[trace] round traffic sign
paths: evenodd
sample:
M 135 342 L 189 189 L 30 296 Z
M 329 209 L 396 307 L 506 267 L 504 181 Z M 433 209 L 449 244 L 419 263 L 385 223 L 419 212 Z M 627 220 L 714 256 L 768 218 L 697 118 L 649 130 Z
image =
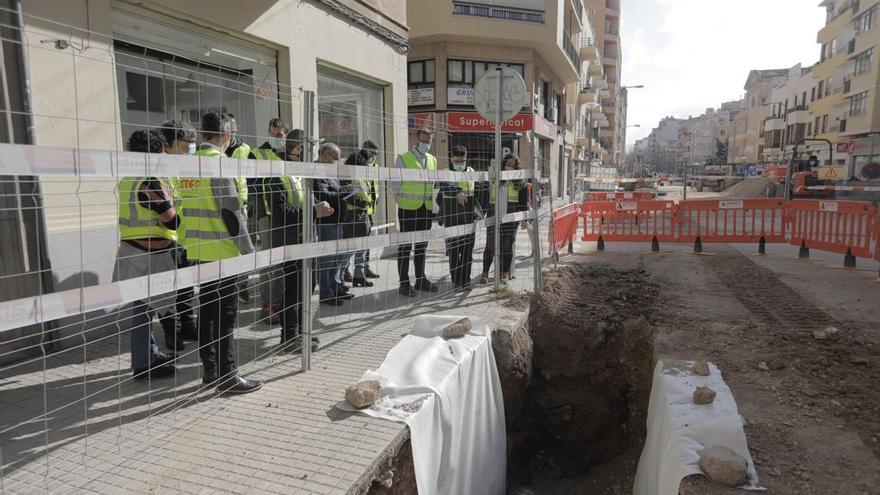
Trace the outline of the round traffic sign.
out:
M 500 70 L 494 69 L 485 71 L 474 85 L 474 107 L 482 117 L 494 122 L 498 117 L 499 103 L 501 108 L 501 122 L 509 120 L 529 104 L 529 95 L 524 81 L 521 75 L 510 68 L 501 66 Z M 499 99 L 499 78 L 504 78 Z

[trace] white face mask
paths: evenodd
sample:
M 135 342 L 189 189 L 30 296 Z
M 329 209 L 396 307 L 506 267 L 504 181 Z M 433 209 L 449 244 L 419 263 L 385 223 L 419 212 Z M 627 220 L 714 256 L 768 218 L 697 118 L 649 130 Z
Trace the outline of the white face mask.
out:
M 271 146 L 273 150 L 279 150 L 283 148 L 284 146 L 284 139 L 282 138 L 274 137 L 270 137 L 268 140 L 269 145 Z
M 467 166 L 467 164 L 466 160 L 462 160 L 464 161 L 452 161 L 453 167 L 456 171 L 462 171 L 466 170 Z
M 424 154 L 431 150 L 431 143 L 418 142 L 418 150 L 422 153 Z
M 189 143 L 187 147 L 187 151 L 186 154 L 191 156 L 195 154 L 197 147 L 195 143 Z

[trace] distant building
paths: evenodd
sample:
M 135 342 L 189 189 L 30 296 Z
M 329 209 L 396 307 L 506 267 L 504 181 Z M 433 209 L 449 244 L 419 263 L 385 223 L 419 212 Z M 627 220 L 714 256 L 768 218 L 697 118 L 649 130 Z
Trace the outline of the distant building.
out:
M 796 143 L 804 138 L 816 136 L 821 133 L 823 124 L 827 133 L 827 117 L 818 116 L 811 118 L 809 108 L 811 101 L 815 100 L 816 82 L 810 68 L 804 68 L 799 64 L 790 69 L 787 78 L 772 89 L 770 101 L 770 115 L 764 120 L 762 163 L 776 163 L 783 162 L 790 158 Z M 806 146 L 802 145 L 800 149 L 805 150 Z
M 744 86 L 745 94 L 743 111 L 739 112 L 734 120 L 734 129 L 728 147 L 728 163 L 742 165 L 760 163 L 763 150 L 763 132 L 762 125 L 764 121 L 770 114 L 769 100 L 771 96 L 772 88 L 786 79 L 788 75 L 788 69 L 776 69 L 772 70 L 751 70 Z

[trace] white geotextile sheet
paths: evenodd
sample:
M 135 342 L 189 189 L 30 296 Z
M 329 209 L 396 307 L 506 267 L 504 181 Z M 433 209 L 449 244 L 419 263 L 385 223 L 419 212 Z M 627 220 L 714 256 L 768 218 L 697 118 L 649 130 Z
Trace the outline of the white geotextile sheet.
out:
M 484 320 L 468 316 L 474 327 L 469 336 L 446 340 L 439 336 L 444 327 L 466 317 L 428 315 L 417 317 L 412 332 L 391 349 L 378 369 L 364 373 L 360 380 L 377 380 L 382 383 L 383 397 L 369 408 L 359 411 L 372 416 L 406 423 L 410 429 L 416 479 L 419 495 L 503 495 L 506 490 L 506 433 L 502 392 L 491 343 L 491 332 Z M 356 410 L 343 401 L 336 407 L 350 411 Z
M 729 448 L 748 460 L 748 485 L 741 488 L 753 490 L 763 490 L 758 483 L 758 476 L 748 448 L 743 426 L 743 420 L 738 411 L 735 400 L 718 367 L 710 363 L 710 376 L 699 376 L 692 373 L 693 361 L 659 361 L 655 369 L 647 421 L 647 438 L 640 460 L 633 491 L 634 495 L 678 495 L 681 480 L 690 475 L 703 473 L 699 466 L 699 450 L 713 446 L 721 446 Z M 697 405 L 693 403 L 693 393 L 697 386 L 707 386 L 718 394 L 711 405 Z

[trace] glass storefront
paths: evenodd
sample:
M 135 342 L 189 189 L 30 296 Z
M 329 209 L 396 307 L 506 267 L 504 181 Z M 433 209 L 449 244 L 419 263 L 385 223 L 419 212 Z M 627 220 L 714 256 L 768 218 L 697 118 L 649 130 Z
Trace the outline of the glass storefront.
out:
M 234 115 L 239 125 L 239 136 L 254 147 L 265 141 L 269 120 L 279 116 L 280 108 L 278 94 L 276 51 L 232 38 L 222 38 L 214 33 L 199 30 L 191 25 L 183 26 L 179 21 L 133 7 L 121 6 L 113 11 L 114 51 L 117 74 L 123 141 L 133 132 L 146 126 L 157 127 L 166 119 L 182 120 L 198 128 L 202 114 L 214 110 Z
M 366 140 L 372 140 L 378 147 L 380 165 L 386 164 L 384 137 L 385 130 L 384 87 L 380 85 L 337 70 L 318 66 L 318 111 L 319 137 L 328 142 L 336 143 L 342 150 L 344 158 L 361 147 Z

